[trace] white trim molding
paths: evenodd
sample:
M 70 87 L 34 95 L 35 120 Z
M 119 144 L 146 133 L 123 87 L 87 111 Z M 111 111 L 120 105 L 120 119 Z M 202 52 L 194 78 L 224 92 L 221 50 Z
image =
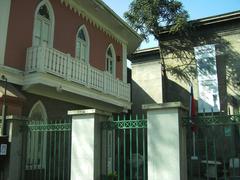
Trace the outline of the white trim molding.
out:
M 22 85 L 24 81 L 24 72 L 20 70 L 17 70 L 17 69 L 2 65 L 0 65 L 0 75 L 3 75 L 7 78 L 8 82 L 13 83 L 18 85 Z
M 5 51 L 6 47 L 6 43 L 8 30 L 9 16 L 10 14 L 11 0 L 0 0 L 0 32 L 0 65 L 4 65 Z
M 43 103 L 39 100 L 40 101 L 38 101 L 35 103 L 30 111 L 28 118 L 34 120 L 41 120 L 45 122 L 47 122 L 47 112 L 45 107 Z M 33 119 L 34 113 L 36 113 L 36 112 L 41 114 L 42 118 L 40 119 Z
M 117 107 L 123 109 L 131 109 L 131 102 L 128 101 L 96 90 L 92 88 L 89 88 L 80 84 L 71 82 L 53 75 L 44 73 L 33 73 L 25 76 L 25 80 L 23 86 L 23 90 L 35 94 L 56 99 L 81 105 L 104 110 L 104 107 L 112 108 Z

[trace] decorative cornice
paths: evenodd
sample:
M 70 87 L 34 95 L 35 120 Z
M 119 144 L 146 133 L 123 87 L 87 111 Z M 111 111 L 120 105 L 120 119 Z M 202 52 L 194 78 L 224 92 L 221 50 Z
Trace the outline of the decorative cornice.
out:
M 103 32 L 111 38 L 113 39 L 119 43 L 123 44 L 123 43 L 127 44 L 127 42 L 120 37 L 105 26 L 99 21 L 89 13 L 84 10 L 76 1 L 72 0 L 60 0 L 62 4 L 63 4 L 75 13 L 82 17 L 84 19 L 92 25 L 98 29 Z

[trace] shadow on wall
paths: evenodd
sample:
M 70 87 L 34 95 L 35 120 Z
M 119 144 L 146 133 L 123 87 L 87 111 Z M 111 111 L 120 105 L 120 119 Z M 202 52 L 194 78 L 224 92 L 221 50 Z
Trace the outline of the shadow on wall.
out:
M 147 93 L 146 91 L 139 86 L 136 82 L 132 80 L 132 84 L 131 82 L 132 88 L 132 103 L 133 101 L 132 108 L 132 115 L 135 116 L 137 114 L 141 114 L 142 112 L 142 105 L 145 104 L 149 104 L 156 103 Z
M 189 91 L 188 91 L 177 83 L 169 79 L 167 79 L 168 86 L 167 87 L 167 97 L 165 98 L 166 102 L 174 102 L 178 101 L 182 102 L 184 106 L 188 107 L 189 105 L 190 94 Z
M 188 87 L 182 88 L 191 82 L 197 83 L 197 72 L 194 51 L 194 47 L 205 45 L 214 44 L 216 48 L 216 60 L 217 72 L 211 59 L 207 59 L 202 66 L 201 73 L 204 74 L 212 75 L 217 73 L 218 79 L 218 86 L 220 102 L 220 110 L 226 112 L 228 104 L 229 104 L 236 108 L 239 107 L 240 91 L 240 51 L 238 47 L 237 34 L 231 31 L 230 26 L 211 27 L 203 28 L 196 27 L 192 28 L 184 35 L 172 35 L 166 34 L 161 37 L 161 45 L 162 53 L 166 67 L 167 77 L 163 76 L 163 87 L 160 87 L 159 90 L 163 89 L 163 98 L 164 102 L 182 101 L 185 106 L 189 105 L 189 91 Z M 132 81 L 132 103 L 133 101 L 132 109 L 133 113 L 140 113 L 142 104 L 155 103 L 154 99 L 149 96 L 145 90 L 140 86 L 136 82 Z M 197 93 L 194 97 L 198 97 Z
M 236 45 L 236 41 L 234 34 L 221 34 L 218 32 L 227 31 L 230 29 L 224 29 L 220 27 L 219 29 L 193 29 L 189 31 L 187 36 L 181 36 L 177 35 L 171 36 L 164 36 L 162 39 L 161 46 L 164 58 L 166 65 L 166 69 L 167 73 L 174 77 L 178 79 L 178 83 L 184 82 L 188 83 L 197 78 L 197 73 L 195 60 L 194 55 L 194 47 L 204 45 L 211 44 L 215 44 L 216 50 L 216 61 L 218 80 L 220 103 L 221 110 L 227 111 L 227 104 L 237 104 L 232 102 L 232 98 L 240 98 L 240 51 L 237 50 Z M 212 74 L 217 73 L 213 67 L 212 61 L 208 60 L 204 63 L 204 68 L 202 73 L 207 74 Z M 169 96 L 167 99 L 170 101 L 174 101 L 173 97 L 168 94 L 169 89 L 173 86 L 173 82 L 166 77 L 163 81 L 167 91 L 163 94 Z M 229 91 L 231 91 L 233 95 L 227 96 L 229 95 Z M 176 100 L 181 99 L 181 97 L 176 97 L 175 96 Z M 176 94 L 179 95 L 178 90 Z

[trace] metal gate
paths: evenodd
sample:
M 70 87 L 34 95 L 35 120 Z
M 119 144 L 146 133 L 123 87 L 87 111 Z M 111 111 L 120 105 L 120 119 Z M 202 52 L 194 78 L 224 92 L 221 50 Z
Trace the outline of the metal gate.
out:
M 140 119 L 137 115 L 134 119 L 130 116 L 118 116 L 115 120 L 102 123 L 102 137 L 106 137 L 107 143 L 103 143 L 107 147 L 104 147 L 105 150 L 103 156 L 106 160 L 106 169 L 102 169 L 102 173 L 104 170 L 106 175 L 102 177 L 102 179 L 117 180 L 147 180 L 147 121 L 143 115 Z
M 51 121 L 47 122 L 39 121 L 29 121 L 24 131 L 26 141 L 23 146 L 24 157 L 22 169 L 22 179 L 25 180 L 70 180 L 71 156 L 71 120 L 65 120 L 63 121 Z
M 0 168 L 0 180 L 4 180 L 5 175 L 4 172 L 5 174 L 4 169 Z
M 192 131 L 191 125 L 188 118 L 185 119 L 186 124 L 188 127 L 187 139 L 188 141 L 187 145 L 188 151 L 188 176 L 190 180 L 194 180 L 196 179 L 200 180 L 205 179 L 220 179 L 225 180 L 240 179 L 240 115 L 211 115 L 209 116 L 200 116 L 193 119 L 192 120 L 195 124 L 197 128 L 196 132 Z

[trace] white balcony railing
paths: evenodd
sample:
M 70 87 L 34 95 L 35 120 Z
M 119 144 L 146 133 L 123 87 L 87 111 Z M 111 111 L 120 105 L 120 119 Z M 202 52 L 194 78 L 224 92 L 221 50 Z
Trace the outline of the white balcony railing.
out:
M 130 85 L 119 80 L 114 78 L 112 75 L 107 72 L 99 70 L 82 61 L 75 59 L 68 54 L 63 53 L 55 49 L 46 47 L 41 47 L 31 47 L 27 49 L 26 68 L 26 73 L 41 72 L 45 73 L 49 73 L 65 79 L 97 90 L 114 96 L 125 100 L 130 101 Z

